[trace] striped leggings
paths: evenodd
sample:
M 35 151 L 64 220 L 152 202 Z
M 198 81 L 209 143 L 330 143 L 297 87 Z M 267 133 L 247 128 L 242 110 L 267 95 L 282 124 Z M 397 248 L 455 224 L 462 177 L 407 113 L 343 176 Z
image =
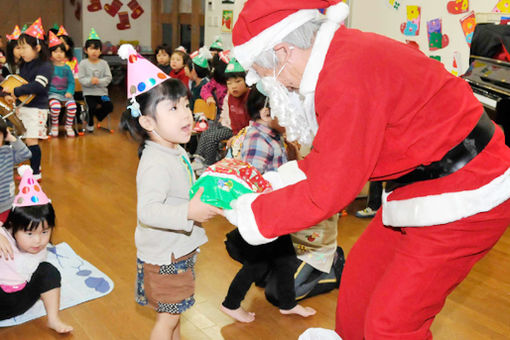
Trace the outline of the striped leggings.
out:
M 62 106 L 61 100 L 53 99 L 49 99 L 49 105 L 51 116 L 51 126 L 58 126 L 59 122 L 59 117 Z M 64 102 L 64 105 L 66 109 L 66 119 L 65 126 L 72 126 L 74 118 L 76 114 L 77 108 L 76 102 L 71 99 Z

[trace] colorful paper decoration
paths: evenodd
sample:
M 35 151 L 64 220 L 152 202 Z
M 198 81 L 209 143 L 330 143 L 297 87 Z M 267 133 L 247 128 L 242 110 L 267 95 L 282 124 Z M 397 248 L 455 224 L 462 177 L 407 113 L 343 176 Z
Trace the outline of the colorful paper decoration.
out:
M 210 204 L 223 209 L 231 209 L 230 203 L 242 195 L 249 193 L 259 193 L 272 190 L 270 183 L 265 180 L 262 175 L 256 168 L 245 162 L 238 160 L 229 158 L 225 158 L 208 167 L 204 173 L 190 189 L 190 199 L 194 196 L 201 186 L 205 189 L 200 199 L 205 203 Z
M 39 17 L 33 24 L 24 31 L 24 33 L 35 38 L 39 39 L 44 40 L 44 31 L 41 18 Z
M 99 0 L 89 0 L 89 3 L 91 3 L 87 6 L 87 10 L 90 12 L 94 12 L 98 11 L 102 9 L 101 1 Z
M 472 11 L 467 15 L 460 19 L 460 21 L 466 40 L 467 43 L 470 48 L 472 40 L 476 24 L 476 20 L 474 11 Z
M 400 1 L 396 0 L 386 0 L 388 5 L 395 10 L 399 10 L 400 5 L 401 5 Z
M 233 11 L 231 10 L 223 10 L 222 15 L 222 24 L 221 28 L 222 32 L 232 32 L 233 24 Z
M 66 30 L 63 25 L 61 25 L 58 30 L 57 35 L 58 36 L 69 36 Z
M 420 24 L 421 14 L 421 10 L 420 6 L 407 6 L 407 21 L 404 23 L 402 23 L 400 28 L 402 33 L 407 36 L 415 36 L 419 35 Z
M 230 73 L 240 73 L 245 72 L 244 68 L 242 67 L 238 61 L 234 58 L 231 58 L 225 70 L 225 74 Z
M 139 4 L 137 0 L 132 0 L 126 5 L 132 10 L 131 17 L 136 20 L 139 17 L 144 13 L 144 11 L 143 7 Z
M 450 14 L 457 14 L 466 13 L 469 9 L 469 0 L 452 0 L 447 3 L 447 9 Z
M 462 71 L 462 67 L 461 63 L 462 63 L 461 55 L 459 51 L 455 51 L 453 55 L 452 68 L 451 73 L 456 76 L 459 76 L 461 71 Z
M 88 36 L 87 40 L 100 40 L 100 38 L 94 28 L 91 28 L 91 29 Z
M 61 40 L 51 31 L 49 31 L 49 40 L 48 47 L 51 48 L 62 44 L 62 40 Z
M 440 49 L 446 47 L 449 43 L 449 39 L 447 35 L 442 33 L 442 21 L 439 17 L 438 19 L 434 19 L 427 22 L 427 30 L 429 42 L 429 49 L 432 51 Z
M 16 40 L 18 39 L 21 34 L 21 31 L 18 25 L 15 25 L 14 29 L 11 35 L 9 35 L 7 34 L 6 36 L 9 41 Z
M 508 13 L 510 13 L 510 0 L 499 0 L 495 7 L 494 6 L 493 12 Z
M 120 21 L 116 26 L 118 30 L 123 30 L 130 29 L 131 27 L 129 20 L 129 15 L 127 11 L 121 11 L 123 12 L 118 12 L 118 16 Z
M 430 55 L 429 57 L 432 59 L 436 60 L 440 62 L 441 62 L 441 56 L 435 55 Z
M 18 168 L 18 173 L 20 173 L 22 177 L 20 181 L 19 187 L 19 191 L 16 197 L 14 198 L 13 207 L 22 207 L 38 205 L 44 205 L 50 202 L 48 198 L 41 188 L 38 182 L 34 179 L 32 170 L 29 165 L 25 165 Z

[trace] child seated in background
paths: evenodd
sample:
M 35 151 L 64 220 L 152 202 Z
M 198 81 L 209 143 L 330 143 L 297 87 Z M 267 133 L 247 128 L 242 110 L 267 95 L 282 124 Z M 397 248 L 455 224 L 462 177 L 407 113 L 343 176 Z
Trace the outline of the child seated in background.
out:
M 213 56 L 211 64 L 212 68 L 212 79 L 208 83 L 203 86 L 201 90 L 200 95 L 202 99 L 206 100 L 207 104 L 215 103 L 217 108 L 220 113 L 222 110 L 224 99 L 227 93 L 227 89 L 225 75 L 225 70 L 229 62 L 229 58 L 227 53 L 220 52 L 222 53 Z
M 18 26 L 16 25 L 14 30 L 11 35 L 7 35 L 8 41 L 6 48 L 6 62 L 2 68 L 2 75 L 4 78 L 11 74 L 19 74 L 20 70 L 20 65 L 22 60 L 21 57 L 21 46 L 17 43 L 20 36 L 21 32 Z
M 157 46 L 155 50 L 156 61 L 156 65 L 166 74 L 170 74 L 170 73 L 172 69 L 170 66 L 170 59 L 172 52 L 170 46 L 165 43 L 162 44 Z
M 8 129 L 6 121 L 2 118 L 0 118 L 0 223 L 4 223 L 8 216 L 14 200 L 15 186 L 13 175 L 13 167 L 31 157 L 31 153 L 27 147 L 23 142 L 12 135 Z
M 65 44 L 50 31 L 49 36 L 49 47 L 54 69 L 53 76 L 51 80 L 49 92 L 49 102 L 51 118 L 51 125 L 50 136 L 57 137 L 59 133 L 59 116 L 63 105 L 66 109 L 66 113 L 65 130 L 68 137 L 74 137 L 75 133 L 72 125 L 76 114 L 77 106 L 73 98 L 75 86 L 75 82 L 73 73 L 71 69 L 66 63 Z
M 30 167 L 22 166 L 19 171 L 22 175 L 19 192 L 14 201 L 13 208 L 4 225 L 0 227 L 0 321 L 23 314 L 41 298 L 47 313 L 48 327 L 59 333 L 67 333 L 72 331 L 73 327 L 63 322 L 59 316 L 61 277 L 59 271 L 51 264 L 45 261 L 47 253 L 47 248 L 55 222 L 55 213 L 53 207 L 45 193 L 41 189 L 38 182 L 34 180 Z
M 94 29 L 92 29 L 85 43 L 84 49 L 87 57 L 80 62 L 79 67 L 78 78 L 82 86 L 82 90 L 89 110 L 89 120 L 86 128 L 88 132 L 94 132 L 94 115 L 100 123 L 109 113 L 113 112 L 113 105 L 108 95 L 108 86 L 112 79 L 111 71 L 107 62 L 100 58 L 102 47 L 101 41 Z
M 180 50 L 174 50 L 171 55 L 170 60 L 170 64 L 171 70 L 169 74 L 170 77 L 175 78 L 181 80 L 189 91 L 189 79 L 185 72 L 184 67 L 188 62 L 189 58 L 188 54 Z
M 204 131 L 200 137 L 192 166 L 195 171 L 200 174 L 204 171 L 206 167 L 216 162 L 219 154 L 219 149 L 218 145 L 222 140 L 226 140 L 237 134 L 240 130 L 249 124 L 250 118 L 246 110 L 246 106 L 249 90 L 245 82 L 245 71 L 235 58 L 232 58 L 225 70 L 225 76 L 228 90 L 228 94 L 225 98 L 222 108 L 222 112 L 219 121 L 211 122 L 208 129 Z
M 190 80 L 190 90 L 191 94 L 190 99 L 190 107 L 193 112 L 195 100 L 200 99 L 200 92 L 203 86 L 209 82 L 209 76 L 210 72 L 209 65 L 207 58 L 210 54 L 207 49 L 201 48 L 200 50 L 195 52 L 192 55 L 191 54 L 188 63 L 184 66 L 186 74 Z
M 61 24 L 57 33 L 57 37 L 62 40 L 65 48 L 65 55 L 66 59 L 65 64 L 69 66 L 75 78 L 77 77 L 79 69 L 78 66 L 78 61 L 74 54 L 74 42 L 65 29 Z
M 240 305 L 252 283 L 263 281 L 269 272 L 273 273 L 278 293 L 278 306 L 282 314 L 296 314 L 307 317 L 316 313 L 312 307 L 304 307 L 296 303 L 296 296 L 294 284 L 294 269 L 292 264 L 296 257 L 290 235 L 281 236 L 274 241 L 266 244 L 255 246 L 248 244 L 241 236 L 237 228 L 227 234 L 226 246 L 230 255 L 244 265 L 236 275 L 220 308 L 226 314 L 241 322 L 252 322 L 255 318 L 255 313 L 245 311 Z M 278 123 L 277 119 L 271 118 L 267 97 L 261 87 L 261 82 L 251 89 L 247 102 L 248 112 L 253 120 L 245 136 L 241 151 L 241 160 L 251 164 L 262 173 L 275 170 L 287 160 L 282 134 L 284 130 Z

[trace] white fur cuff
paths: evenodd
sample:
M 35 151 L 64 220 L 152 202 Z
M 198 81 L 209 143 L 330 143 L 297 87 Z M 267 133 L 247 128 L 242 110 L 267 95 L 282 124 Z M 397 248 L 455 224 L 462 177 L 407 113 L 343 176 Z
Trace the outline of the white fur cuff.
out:
M 252 245 L 258 245 L 268 243 L 275 240 L 277 238 L 267 238 L 263 236 L 260 232 L 255 219 L 251 206 L 252 202 L 261 194 L 245 194 L 237 199 L 237 200 L 231 203 L 234 212 L 237 216 L 236 220 L 238 228 L 241 234 L 245 241 Z

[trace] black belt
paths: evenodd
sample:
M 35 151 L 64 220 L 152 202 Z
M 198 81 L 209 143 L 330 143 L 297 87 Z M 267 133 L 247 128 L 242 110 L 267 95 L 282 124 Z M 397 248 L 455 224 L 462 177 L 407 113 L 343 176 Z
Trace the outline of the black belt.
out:
M 419 181 L 429 180 L 439 178 L 453 173 L 463 167 L 484 149 L 491 139 L 495 130 L 495 126 L 486 113 L 484 112 L 476 125 L 468 136 L 460 143 L 448 152 L 445 155 L 441 160 L 432 163 L 428 165 L 421 165 L 411 172 L 393 180 L 387 181 L 385 188 L 386 193 L 400 187 Z

